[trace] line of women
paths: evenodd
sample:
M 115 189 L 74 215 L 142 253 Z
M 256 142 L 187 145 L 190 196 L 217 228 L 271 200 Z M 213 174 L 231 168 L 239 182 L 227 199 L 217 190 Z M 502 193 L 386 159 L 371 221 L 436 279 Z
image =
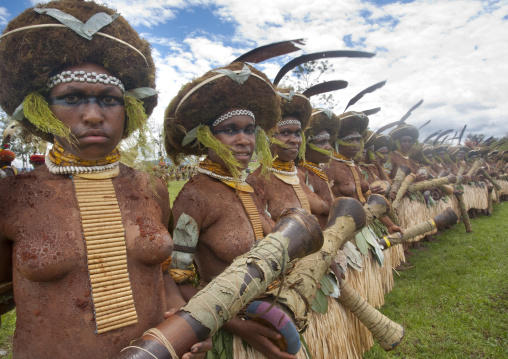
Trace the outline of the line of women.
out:
M 390 133 L 398 148 L 391 157 L 391 175 L 383 165 L 391 148 L 386 135 L 364 141 L 369 119 L 362 113 L 350 112 L 337 116 L 327 109 L 312 109 L 307 97 L 286 89 L 276 89 L 265 75 L 250 65 L 238 62 L 209 72 L 185 85 L 167 107 L 164 120 L 166 152 L 176 164 L 189 155 L 204 156 L 194 176 L 187 182 L 170 209 L 168 193 L 162 181 L 120 163 L 119 142 L 135 133 L 141 140 L 147 118 L 156 105 L 155 70 L 149 46 L 119 14 L 95 2 L 56 0 L 27 10 L 9 23 L 0 39 L 0 106 L 23 126 L 27 136 L 37 136 L 54 144 L 44 164 L 28 174 L 3 179 L 0 206 L 0 282 L 12 282 L 18 317 L 13 348 L 14 357 L 139 358 L 259 357 L 280 358 L 359 357 L 372 346 L 372 332 L 389 349 L 400 343 L 403 329 L 383 319 L 382 334 L 363 325 L 369 322 L 361 313 L 380 318 L 371 305 L 382 306 L 385 292 L 393 287 L 392 267 L 403 261 L 403 251 L 396 245 L 385 251 L 378 239 L 384 235 L 400 233 L 412 223 L 404 223 L 404 199 L 399 206 L 399 216 L 389 212 L 388 187 L 376 181 L 395 182 L 399 168 L 408 166 L 416 182 L 428 179 L 410 157 L 418 133 L 406 125 Z M 261 165 L 246 178 L 245 171 L 255 153 Z M 366 142 L 366 161 L 357 161 Z

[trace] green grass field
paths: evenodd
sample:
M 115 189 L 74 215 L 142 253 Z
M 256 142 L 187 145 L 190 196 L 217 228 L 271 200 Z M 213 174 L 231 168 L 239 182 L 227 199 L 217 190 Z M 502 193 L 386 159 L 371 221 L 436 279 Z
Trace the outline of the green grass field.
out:
M 182 180 L 178 181 L 173 181 L 169 182 L 168 186 L 168 190 L 170 199 L 171 206 L 173 204 L 178 194 L 183 187 L 187 181 L 188 180 Z
M 472 222 L 474 233 L 466 234 L 462 224 L 456 225 L 455 229 L 446 231 L 436 242 L 426 243 L 424 250 L 412 250 L 413 255 L 409 260 L 414 267 L 395 276 L 394 290 L 385 296 L 386 303 L 380 310 L 391 319 L 403 325 L 406 331 L 404 340 L 394 351 L 386 352 L 376 344 L 371 351 L 364 355 L 364 359 L 385 358 L 508 358 L 508 201 L 503 204 L 497 204 L 492 217 L 481 216 Z
M 455 229 L 446 231 L 436 242 L 423 244 L 424 250 L 413 250 L 410 261 L 414 267 L 395 275 L 395 286 L 393 291 L 386 295 L 386 304 L 380 310 L 393 320 L 403 325 L 406 331 L 404 340 L 394 351 L 385 352 L 376 344 L 371 351 L 364 355 L 364 359 L 388 358 L 508 358 L 508 213 L 508 202 L 504 204 L 496 204 L 493 217 L 482 216 L 478 219 L 472 221 L 474 233 L 466 234 L 462 224 L 456 225 Z M 15 321 L 15 310 L 2 316 L 2 327 L 0 331 L 0 350 L 10 350 Z M 185 180 L 170 183 L 169 189 L 172 202 L 185 182 Z

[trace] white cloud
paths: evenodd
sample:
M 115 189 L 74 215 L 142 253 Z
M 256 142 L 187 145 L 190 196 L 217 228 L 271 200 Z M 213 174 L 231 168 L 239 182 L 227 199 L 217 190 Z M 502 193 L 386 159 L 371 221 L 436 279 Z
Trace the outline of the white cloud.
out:
M 161 93 L 158 107 L 153 116 L 162 121 L 163 109 L 184 83 L 215 67 L 223 65 L 253 47 L 289 39 L 308 38 L 304 51 L 308 53 L 327 50 L 346 49 L 351 40 L 355 49 L 378 53 L 373 59 L 332 59 L 336 72 L 327 79 L 342 79 L 349 82 L 349 87 L 334 94 L 340 102 L 334 110 L 341 112 L 349 99 L 366 87 L 383 80 L 388 80 L 385 87 L 365 97 L 351 108 L 359 111 L 382 106 L 381 112 L 371 117 L 371 128 L 378 128 L 384 124 L 401 118 L 408 109 L 421 99 L 425 102 L 409 117 L 408 122 L 419 125 L 432 118 L 431 123 L 422 132 L 450 128 L 457 129 L 468 122 L 468 129 L 491 135 L 500 135 L 506 133 L 505 115 L 508 111 L 505 90 L 508 86 L 508 49 L 506 43 L 508 3 L 504 2 L 493 3 L 474 0 L 435 0 L 431 2 L 422 0 L 406 3 L 397 2 L 380 7 L 370 2 L 323 0 L 312 2 L 305 0 L 190 0 L 104 0 L 105 4 L 116 8 L 135 26 L 143 25 L 151 29 L 142 35 L 153 43 L 156 49 L 154 56 L 158 70 L 157 85 Z M 197 6 L 206 6 L 213 10 L 210 21 L 221 21 L 234 27 L 234 34 L 217 34 L 195 30 L 182 39 L 161 37 L 161 28 L 168 27 L 167 33 L 171 33 L 171 19 Z M 281 65 L 301 53 L 295 53 L 278 59 L 255 65 L 273 79 Z M 202 24 L 188 23 L 189 28 L 200 28 Z
M 4 26 L 7 25 L 8 21 L 10 17 L 10 15 L 7 9 L 3 7 L 0 7 L 0 26 Z

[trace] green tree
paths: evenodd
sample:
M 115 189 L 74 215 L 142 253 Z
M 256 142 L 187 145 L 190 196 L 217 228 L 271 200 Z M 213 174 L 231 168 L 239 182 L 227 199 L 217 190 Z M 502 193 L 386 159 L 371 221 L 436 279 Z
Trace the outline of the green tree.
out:
M 291 76 L 288 75 L 284 77 L 284 83 L 283 87 L 291 88 L 298 92 L 303 92 L 309 88 L 319 83 L 326 82 L 323 79 L 324 75 L 330 74 L 335 72 L 333 65 L 328 60 L 316 61 L 318 60 L 313 60 L 298 66 L 294 69 Z M 311 97 L 310 101 L 314 108 L 327 108 L 332 109 L 339 103 L 334 97 L 332 93 L 326 93 Z

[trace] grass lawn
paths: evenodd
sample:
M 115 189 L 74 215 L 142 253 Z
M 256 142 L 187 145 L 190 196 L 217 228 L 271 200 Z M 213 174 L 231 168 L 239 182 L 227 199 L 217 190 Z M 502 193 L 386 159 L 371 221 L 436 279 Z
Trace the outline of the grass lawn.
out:
M 482 216 L 472 222 L 474 233 L 466 234 L 462 224 L 456 225 L 454 230 L 448 230 L 435 242 L 425 244 L 425 250 L 413 250 L 414 255 L 409 258 L 414 268 L 399 273 L 400 277 L 395 274 L 394 290 L 385 296 L 386 302 L 381 311 L 391 319 L 403 325 L 406 331 L 405 337 L 401 344 L 392 352 L 386 352 L 376 344 L 369 353 L 364 354 L 364 359 L 385 358 L 508 358 L 508 201 L 503 204 L 497 204 L 492 217 Z
M 177 181 L 173 181 L 169 182 L 168 186 L 168 190 L 170 199 L 171 206 L 173 204 L 178 194 L 183 187 L 187 181 L 188 180 L 181 180 Z
M 364 355 L 364 359 L 386 358 L 508 358 L 508 201 L 504 204 L 496 204 L 493 217 L 482 217 L 472 221 L 474 233 L 466 234 L 462 224 L 456 225 L 456 229 L 447 231 L 435 242 L 424 244 L 424 250 L 413 251 L 413 255 L 409 260 L 415 268 L 395 274 L 395 286 L 393 291 L 386 295 L 386 303 L 381 311 L 393 320 L 403 325 L 407 331 L 402 343 L 393 352 L 385 352 L 376 344 L 371 351 Z M 10 350 L 15 320 L 15 310 L 2 316 L 2 326 L 0 330 L 0 350 Z M 172 203 L 186 181 L 170 182 L 169 189 Z

